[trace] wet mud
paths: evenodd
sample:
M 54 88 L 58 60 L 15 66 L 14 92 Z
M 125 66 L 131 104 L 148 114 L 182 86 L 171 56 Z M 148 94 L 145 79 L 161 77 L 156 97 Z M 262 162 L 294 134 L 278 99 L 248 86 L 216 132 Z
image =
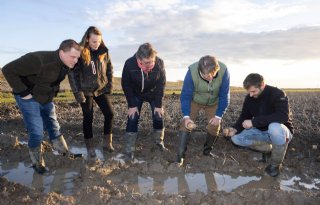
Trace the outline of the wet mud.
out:
M 81 109 L 76 102 L 57 102 L 56 106 L 59 121 L 66 140 L 72 152 L 83 154 L 83 158 L 73 159 L 58 155 L 52 148 L 45 138 L 45 159 L 48 170 L 44 175 L 39 175 L 33 171 L 28 153 L 26 132 L 19 112 L 14 103 L 0 104 L 0 204 L 180 204 L 311 204 L 318 204 L 320 197 L 320 163 L 319 159 L 320 127 L 320 111 L 313 108 L 320 97 L 318 93 L 289 94 L 292 104 L 296 133 L 288 149 L 281 175 L 275 178 L 264 174 L 264 169 L 268 163 L 260 163 L 261 154 L 247 149 L 241 149 L 232 145 L 230 141 L 221 136 L 215 142 L 213 151 L 214 157 L 203 156 L 202 152 L 206 134 L 203 113 L 196 121 L 197 126 L 193 133 L 186 154 L 185 166 L 179 168 L 174 164 L 178 142 L 178 126 L 181 118 L 179 96 L 173 95 L 165 97 L 166 122 L 165 144 L 169 151 L 160 152 L 154 144 L 151 134 L 152 125 L 150 118 L 151 114 L 146 104 L 143 108 L 136 147 L 135 159 L 127 160 L 123 155 L 125 129 L 126 103 L 124 96 L 112 96 L 115 111 L 114 132 L 114 146 L 117 152 L 111 153 L 102 150 L 102 134 L 103 118 L 99 109 L 95 106 L 94 127 L 94 140 L 96 147 L 97 158 L 92 159 L 87 156 L 82 133 L 82 120 Z M 231 94 L 231 104 L 223 120 L 223 127 L 230 126 L 239 115 L 244 94 Z

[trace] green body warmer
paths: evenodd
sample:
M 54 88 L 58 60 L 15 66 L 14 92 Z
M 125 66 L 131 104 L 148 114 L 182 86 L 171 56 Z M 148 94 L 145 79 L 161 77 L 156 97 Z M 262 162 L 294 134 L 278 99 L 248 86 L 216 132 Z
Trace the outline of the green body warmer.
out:
M 225 64 L 219 62 L 220 69 L 218 72 L 216 77 L 210 82 L 206 81 L 203 79 L 201 77 L 198 70 L 198 62 L 195 63 L 189 66 L 194 84 L 194 86 L 193 101 L 199 104 L 204 105 L 213 105 L 218 103 L 218 96 L 221 84 L 222 84 L 222 79 L 225 72 L 227 68 L 226 68 Z

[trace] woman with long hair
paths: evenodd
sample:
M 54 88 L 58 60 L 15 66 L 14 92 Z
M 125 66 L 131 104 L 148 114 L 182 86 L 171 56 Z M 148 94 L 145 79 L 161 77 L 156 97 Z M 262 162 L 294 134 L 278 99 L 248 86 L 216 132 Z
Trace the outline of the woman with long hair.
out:
M 100 30 L 94 26 L 90 26 L 85 33 L 80 43 L 83 49 L 78 64 L 69 74 L 69 82 L 77 102 L 79 102 L 81 106 L 83 115 L 83 128 L 84 138 L 88 154 L 91 158 L 96 156 L 93 140 L 93 130 L 92 132 L 93 124 L 93 101 L 95 101 L 104 115 L 104 149 L 110 152 L 114 151 L 112 144 L 112 137 L 113 119 L 114 111 L 108 95 L 112 93 L 113 68 L 107 48 L 102 38 L 102 34 Z

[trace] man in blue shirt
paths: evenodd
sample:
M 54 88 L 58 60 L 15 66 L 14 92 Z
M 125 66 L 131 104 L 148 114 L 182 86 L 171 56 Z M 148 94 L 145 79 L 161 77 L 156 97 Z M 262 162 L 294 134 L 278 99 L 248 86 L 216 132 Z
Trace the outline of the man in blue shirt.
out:
M 182 166 L 186 151 L 188 142 L 190 138 L 190 133 L 194 126 L 194 122 L 199 113 L 200 110 L 204 110 L 207 120 L 207 135 L 204 147 L 203 154 L 207 156 L 212 156 L 211 150 L 215 139 L 219 134 L 221 119 L 229 104 L 230 98 L 230 76 L 226 65 L 218 61 L 215 57 L 207 55 L 200 58 L 200 60 L 190 65 L 184 80 L 184 82 L 180 99 L 183 116 L 179 131 L 180 142 L 177 154 L 177 160 L 178 166 Z

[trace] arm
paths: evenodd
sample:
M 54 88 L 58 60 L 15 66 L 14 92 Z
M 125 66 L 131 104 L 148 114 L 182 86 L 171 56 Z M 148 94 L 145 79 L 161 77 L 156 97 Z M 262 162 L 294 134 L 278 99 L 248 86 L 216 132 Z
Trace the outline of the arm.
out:
M 244 101 L 241 113 L 237 121 L 234 125 L 233 127 L 237 130 L 237 133 L 240 133 L 243 129 L 244 131 L 244 127 L 242 125 L 243 121 L 249 119 L 253 118 L 252 117 L 251 112 L 250 112 L 248 104 L 249 96 L 247 95 Z
M 155 107 L 160 108 L 162 108 L 162 103 L 164 95 L 164 93 L 166 82 L 166 74 L 164 66 L 164 64 L 163 60 L 159 59 L 160 75 L 160 77 L 158 81 L 157 82 L 155 93 L 156 93 L 155 100 Z
M 108 81 L 107 85 L 106 86 L 108 91 L 107 92 L 108 94 L 112 94 L 113 84 L 113 65 L 112 65 L 110 56 L 107 52 L 107 57 L 106 55 L 107 61 L 107 65 L 106 74 Z
M 137 107 L 136 102 L 135 104 L 134 98 L 135 96 L 133 91 L 132 84 L 130 76 L 129 69 L 128 64 L 127 66 L 128 61 L 127 61 L 124 66 L 122 73 L 122 74 L 121 82 L 122 88 L 126 97 L 129 108 Z
M 193 95 L 194 89 L 194 85 L 191 74 L 191 72 L 188 68 L 188 70 L 185 77 L 182 90 L 181 93 L 180 99 L 183 116 L 188 116 L 190 115 L 191 103 Z
M 229 106 L 230 100 L 230 75 L 228 71 L 229 70 L 226 70 L 223 77 L 221 86 L 219 92 L 218 96 L 219 98 L 218 107 L 216 113 L 216 117 L 220 118 L 221 119 L 223 115 L 226 111 L 227 107 Z
M 74 69 L 70 70 L 70 71 L 68 74 L 69 83 L 75 97 L 78 103 L 82 103 L 85 102 L 85 97 L 83 92 L 81 88 L 80 79 L 80 75 L 82 63 L 80 62 L 79 62 Z
M 31 92 L 28 88 L 26 84 L 24 84 L 22 78 L 30 76 L 39 74 L 41 70 L 41 63 L 39 59 L 33 55 L 31 54 L 27 54 L 9 63 L 3 67 L 2 71 L 4 76 L 13 90 L 14 94 L 21 95 L 19 96 L 24 97 L 30 94 Z
M 260 127 L 264 127 L 268 126 L 271 122 L 285 123 L 288 121 L 289 117 L 289 107 L 288 98 L 283 91 L 279 90 L 277 90 L 275 94 L 274 94 L 272 98 L 273 98 L 271 103 L 273 104 L 275 108 L 275 112 L 271 114 L 262 116 L 258 116 L 253 118 L 252 121 L 253 126 L 258 128 Z

